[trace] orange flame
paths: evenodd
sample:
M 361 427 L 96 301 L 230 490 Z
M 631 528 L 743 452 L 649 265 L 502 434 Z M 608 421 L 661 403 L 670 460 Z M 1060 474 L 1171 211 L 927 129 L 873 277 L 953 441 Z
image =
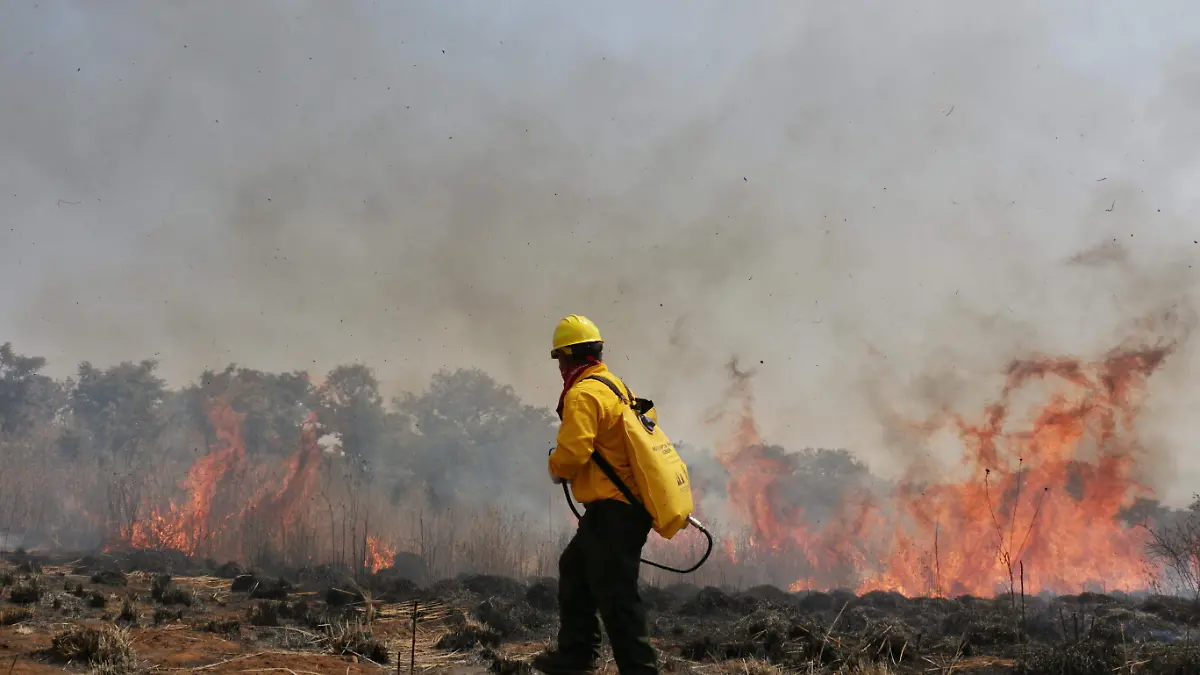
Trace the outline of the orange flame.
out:
M 233 559 L 241 558 L 248 534 L 245 528 L 247 516 L 253 514 L 258 521 L 267 523 L 275 538 L 280 538 L 302 515 L 317 481 L 320 461 L 319 432 L 315 413 L 310 413 L 302 428 L 300 449 L 285 462 L 285 472 L 278 490 L 271 490 L 270 467 L 248 466 L 242 432 L 243 414 L 238 413 L 223 399 L 210 402 L 208 413 L 216 437 L 208 454 L 196 460 L 180 485 L 187 497 L 179 502 L 172 501 L 166 509 L 149 504 L 146 517 L 120 533 L 123 542 L 132 547 L 182 551 L 190 556 L 203 552 Z M 244 495 L 243 477 L 253 477 L 259 485 L 254 495 Z
M 395 547 L 390 546 L 375 537 L 367 536 L 366 541 L 367 546 L 366 565 L 367 569 L 372 573 L 376 573 L 383 569 L 394 566 L 397 551 Z
M 861 592 L 892 589 L 908 595 L 937 594 L 989 595 L 1016 587 L 1022 574 L 1026 592 L 1076 593 L 1087 588 L 1126 589 L 1145 588 L 1144 531 L 1121 521 L 1121 514 L 1136 498 L 1150 493 L 1133 478 L 1139 450 L 1134 429 L 1146 379 L 1160 366 L 1169 348 L 1114 352 L 1100 363 L 1088 364 L 1072 359 L 1038 359 L 1014 362 L 1007 372 L 1007 382 L 998 402 L 987 408 L 979 424 L 947 412 L 930 423 L 914 426 L 927 434 L 945 427 L 957 431 L 963 445 L 963 460 L 972 477 L 960 483 L 927 483 L 908 476 L 882 499 L 857 491 L 844 495 L 837 517 L 817 524 L 806 519 L 802 508 L 782 508 L 775 497 L 789 473 L 786 455 L 770 452 L 760 439 L 753 417 L 748 375 L 734 371 L 733 397 L 743 405 L 732 435 L 718 456 L 731 474 L 728 489 L 731 503 L 752 527 L 757 541 L 797 563 L 794 588 L 847 586 Z M 1010 430 L 1009 408 L 1014 395 L 1037 381 L 1065 384 L 1067 392 L 1054 394 L 1035 413 L 1028 429 Z

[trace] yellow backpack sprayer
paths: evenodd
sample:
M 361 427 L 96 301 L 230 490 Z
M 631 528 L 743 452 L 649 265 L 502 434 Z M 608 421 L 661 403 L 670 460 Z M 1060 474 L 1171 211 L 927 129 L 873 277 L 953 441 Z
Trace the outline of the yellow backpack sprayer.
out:
M 671 441 L 656 422 L 646 414 L 654 407 L 650 399 L 635 398 L 630 391 L 623 392 L 612 382 L 600 376 L 591 376 L 586 378 L 603 383 L 626 405 L 621 420 L 634 479 L 644 499 L 638 499 L 607 460 L 597 452 L 591 453 L 591 458 L 628 501 L 642 510 L 650 519 L 656 532 L 668 540 L 672 539 L 679 531 L 691 525 L 701 532 L 707 540 L 707 550 L 698 562 L 688 569 L 678 569 L 641 558 L 642 563 L 664 570 L 682 574 L 694 572 L 704 564 L 711 554 L 714 543 L 711 533 L 691 514 L 694 508 L 687 468 Z M 564 483 L 563 488 L 568 504 L 578 520 L 581 516 L 571 496 L 569 486 Z

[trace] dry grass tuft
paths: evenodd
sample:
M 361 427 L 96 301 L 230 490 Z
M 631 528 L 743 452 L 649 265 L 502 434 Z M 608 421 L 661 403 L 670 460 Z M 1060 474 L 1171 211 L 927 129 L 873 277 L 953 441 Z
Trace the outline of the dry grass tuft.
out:
M 885 663 L 880 662 L 869 664 L 859 664 L 852 667 L 846 672 L 846 675 L 892 675 L 894 671 Z
M 81 626 L 73 626 L 56 634 L 52 640 L 51 652 L 65 662 L 75 664 L 86 664 L 92 668 L 92 673 L 103 675 L 131 675 L 140 671 L 136 655 L 127 632 L 114 626 L 105 626 L 101 628 L 93 628 Z
M 196 599 L 191 591 L 179 587 L 174 584 L 170 575 L 161 574 L 155 576 L 151 585 L 151 598 L 165 606 L 179 605 L 191 607 Z
M 356 656 L 368 659 L 379 664 L 386 664 L 390 658 L 386 645 L 374 638 L 372 631 L 357 622 L 336 622 L 327 627 L 328 635 L 329 649 L 331 653 L 341 656 Z
M 136 624 L 138 620 L 138 614 L 134 600 L 128 596 L 122 599 L 121 608 L 117 619 Z
M 894 671 L 885 663 L 880 662 L 872 663 L 858 663 L 850 665 L 843 665 L 836 668 L 820 667 L 815 664 L 810 664 L 808 670 L 797 671 L 785 669 L 760 659 L 736 659 L 723 662 L 716 666 L 720 675 L 783 675 L 787 673 L 802 672 L 810 675 L 894 675 Z M 712 672 L 706 668 L 705 672 Z
M 27 605 L 36 603 L 40 600 L 45 591 L 43 584 L 40 578 L 35 576 L 25 581 L 19 582 L 12 586 L 10 593 L 10 600 L 15 604 Z
M 506 651 L 488 648 L 482 654 L 485 660 L 490 661 L 489 671 L 498 675 L 529 675 L 535 672 L 526 660 Z
M 730 661 L 721 664 L 721 673 L 724 675 L 782 675 L 784 671 L 773 665 L 765 661 L 754 659 L 748 659 L 750 660 Z
M 442 636 L 435 645 L 437 649 L 449 651 L 467 651 L 479 646 L 491 648 L 498 648 L 502 641 L 500 636 L 496 632 L 474 619 L 464 615 L 452 623 L 453 630 Z
M 258 601 L 247 608 L 247 622 L 252 626 L 272 627 L 279 626 L 279 612 L 280 604 L 276 601 Z
M 0 610 L 0 626 L 11 626 L 26 620 L 32 618 L 32 612 L 28 609 L 19 607 L 5 610 Z
M 239 633 L 241 626 L 240 622 L 234 619 L 224 618 L 226 619 L 215 619 L 205 622 L 200 626 L 200 630 L 223 635 L 235 635 Z
M 182 621 L 184 614 L 184 610 L 178 609 L 171 609 L 164 607 L 159 607 L 154 610 L 152 617 L 153 624 L 157 626 L 166 623 Z

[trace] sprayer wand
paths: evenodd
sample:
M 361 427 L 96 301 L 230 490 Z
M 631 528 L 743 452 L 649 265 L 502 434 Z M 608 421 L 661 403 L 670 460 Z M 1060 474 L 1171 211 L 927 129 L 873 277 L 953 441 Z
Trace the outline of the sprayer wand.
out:
M 699 530 L 707 540 L 707 548 L 704 554 L 696 564 L 686 569 L 678 569 L 651 561 L 640 557 L 640 562 L 653 567 L 671 572 L 682 574 L 689 574 L 700 568 L 707 560 L 711 554 L 714 544 L 713 537 L 700 521 L 690 515 L 687 520 L 689 524 Z M 568 483 L 564 482 L 562 486 L 566 500 L 571 510 L 578 520 L 582 517 L 571 496 Z

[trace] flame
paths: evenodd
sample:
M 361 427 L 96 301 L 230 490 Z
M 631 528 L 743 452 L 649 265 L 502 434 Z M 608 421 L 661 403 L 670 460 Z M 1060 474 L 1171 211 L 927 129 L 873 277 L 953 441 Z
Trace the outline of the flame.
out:
M 366 566 L 372 574 L 384 569 L 394 566 L 397 549 L 372 536 L 366 538 L 367 549 L 366 560 Z
M 922 482 L 908 475 L 883 497 L 855 489 L 843 495 L 835 518 L 809 519 L 801 507 L 784 507 L 777 498 L 791 470 L 787 456 L 763 444 L 753 417 L 749 375 L 734 369 L 733 398 L 742 402 L 733 430 L 718 456 L 731 475 L 728 488 L 731 503 L 753 529 L 756 547 L 770 549 L 796 566 L 793 589 L 847 587 L 857 591 L 892 590 L 908 595 L 989 595 L 1023 586 L 1026 592 L 1072 593 L 1088 588 L 1133 589 L 1145 587 L 1144 530 L 1125 523 L 1120 515 L 1136 498 L 1152 494 L 1134 478 L 1140 452 L 1134 429 L 1147 379 L 1163 362 L 1170 348 L 1116 351 L 1096 364 L 1066 358 L 1021 360 L 1012 364 L 997 402 L 987 407 L 977 421 L 946 412 L 931 421 L 909 427 L 926 434 L 949 428 L 961 439 L 964 464 L 970 477 L 960 482 Z M 1038 384 L 1061 385 L 1034 412 L 1026 429 L 1009 414 L 1014 397 Z
M 201 553 L 222 555 L 230 559 L 240 559 L 249 538 L 258 536 L 247 531 L 248 517 L 267 524 L 277 545 L 284 534 L 303 514 L 318 477 L 321 451 L 317 441 L 320 435 L 315 413 L 310 413 L 301 430 L 301 447 L 284 464 L 284 475 L 279 483 L 271 480 L 272 468 L 268 466 L 251 466 L 247 459 L 242 431 L 244 415 L 237 413 L 224 399 L 213 399 L 207 411 L 215 436 L 208 453 L 194 461 L 180 486 L 187 497 L 164 508 L 151 504 L 146 507 L 147 516 L 119 533 L 122 543 L 130 547 L 180 551 L 189 555 Z M 245 496 L 245 483 L 258 485 L 253 495 Z

